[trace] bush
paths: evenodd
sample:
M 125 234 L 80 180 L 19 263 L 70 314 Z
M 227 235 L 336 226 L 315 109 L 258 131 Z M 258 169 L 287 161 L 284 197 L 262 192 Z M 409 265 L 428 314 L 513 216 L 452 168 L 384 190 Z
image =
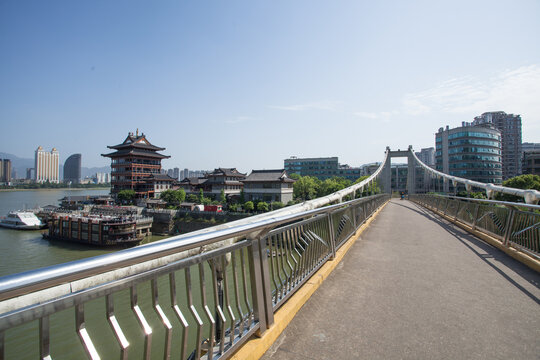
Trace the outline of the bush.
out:
M 257 205 L 257 211 L 263 212 L 267 212 L 269 210 L 269 206 L 268 203 L 264 202 L 259 202 Z
M 272 202 L 270 206 L 273 210 L 275 210 L 283 208 L 285 206 L 282 202 L 276 201 L 274 202 Z
M 254 210 L 255 209 L 254 204 L 252 201 L 249 201 L 245 202 L 243 208 L 246 210 L 244 211 L 250 212 Z

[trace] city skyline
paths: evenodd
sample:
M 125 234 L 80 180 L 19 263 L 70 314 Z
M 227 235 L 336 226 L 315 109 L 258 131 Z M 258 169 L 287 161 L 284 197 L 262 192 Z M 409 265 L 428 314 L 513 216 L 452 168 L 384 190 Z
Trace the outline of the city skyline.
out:
M 455 127 L 485 112 L 500 111 L 521 116 L 523 123 L 523 142 L 540 142 L 540 45 L 535 37 L 540 31 L 540 4 L 534 1 L 502 2 L 386 2 L 368 5 L 346 0 L 337 4 L 321 2 L 223 3 L 201 4 L 96 2 L 89 4 L 61 1 L 46 4 L 34 1 L 0 3 L 0 50 L 4 55 L 0 61 L 0 118 L 2 122 L 2 151 L 31 159 L 36 146 L 59 149 L 62 163 L 70 154 L 81 153 L 86 167 L 108 166 L 100 154 L 119 138 L 138 129 L 166 149 L 171 158 L 163 162 L 163 168 L 213 169 L 219 167 L 235 167 L 243 171 L 281 168 L 285 158 L 339 156 L 340 162 L 355 166 L 382 160 L 386 145 L 395 150 L 412 144 L 415 150 L 434 146 L 434 135 L 439 127 Z

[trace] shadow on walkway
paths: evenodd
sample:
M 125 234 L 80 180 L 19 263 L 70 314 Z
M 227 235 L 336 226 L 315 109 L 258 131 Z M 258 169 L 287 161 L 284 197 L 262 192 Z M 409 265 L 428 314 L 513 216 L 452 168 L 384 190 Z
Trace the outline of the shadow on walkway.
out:
M 504 278 L 538 304 L 540 304 L 540 299 L 523 287 L 507 274 L 509 269 L 532 285 L 540 289 L 539 277 L 537 273 L 523 264 L 496 248 L 461 229 L 436 214 L 416 203 L 410 202 L 407 205 L 393 202 L 396 205 L 401 206 L 417 213 L 435 222 L 442 228 L 468 248 L 472 252 L 501 275 Z M 505 267 L 499 267 L 487 259 L 492 259 Z M 482 250 L 481 252 L 474 248 L 472 245 Z

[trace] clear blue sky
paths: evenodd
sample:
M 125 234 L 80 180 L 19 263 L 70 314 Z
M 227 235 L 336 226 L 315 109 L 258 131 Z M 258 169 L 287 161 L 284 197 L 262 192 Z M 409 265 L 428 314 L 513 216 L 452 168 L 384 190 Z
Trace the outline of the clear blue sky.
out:
M 105 166 L 110 162 L 99 154 L 108 152 L 106 146 L 120 143 L 130 131 L 141 130 L 153 144 L 168 148 L 163 153 L 173 156 L 163 166 L 197 169 L 234 166 L 245 172 L 255 168 L 280 168 L 287 157 L 339 156 L 341 162 L 355 166 L 381 160 L 387 144 L 395 149 L 413 145 L 415 149 L 434 145 L 434 134 L 441 125 L 454 127 L 486 111 L 503 111 L 523 115 L 523 141 L 540 142 L 540 1 L 306 1 L 33 1 L 1 0 L 0 5 L 0 95 L 1 151 L 32 158 L 37 145 L 60 150 L 62 162 L 72 153 L 83 153 L 83 166 Z

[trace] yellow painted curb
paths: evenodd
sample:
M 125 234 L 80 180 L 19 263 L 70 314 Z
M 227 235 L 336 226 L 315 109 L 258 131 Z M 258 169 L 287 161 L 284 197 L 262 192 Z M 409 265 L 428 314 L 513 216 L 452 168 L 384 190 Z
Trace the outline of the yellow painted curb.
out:
M 342 260 L 344 256 L 363 232 L 382 210 L 388 202 L 387 201 L 361 226 L 357 230 L 351 237 L 336 253 L 335 259 L 328 261 L 290 298 L 281 307 L 274 315 L 274 324 L 264 332 L 263 336 L 259 338 L 254 338 L 250 340 L 239 349 L 231 358 L 235 360 L 255 360 L 261 358 L 292 320 L 296 314 L 311 296 Z
M 427 209 L 440 216 L 461 228 L 480 239 L 489 244 L 497 248 L 513 258 L 518 261 L 524 264 L 535 271 L 540 273 L 540 261 L 537 260 L 523 252 L 517 249 L 512 247 L 508 247 L 503 244 L 501 240 L 482 232 L 477 230 L 473 230 L 471 226 L 453 218 L 453 217 L 447 215 L 442 212 L 438 211 L 425 207 Z M 421 206 L 423 205 L 417 204 Z

